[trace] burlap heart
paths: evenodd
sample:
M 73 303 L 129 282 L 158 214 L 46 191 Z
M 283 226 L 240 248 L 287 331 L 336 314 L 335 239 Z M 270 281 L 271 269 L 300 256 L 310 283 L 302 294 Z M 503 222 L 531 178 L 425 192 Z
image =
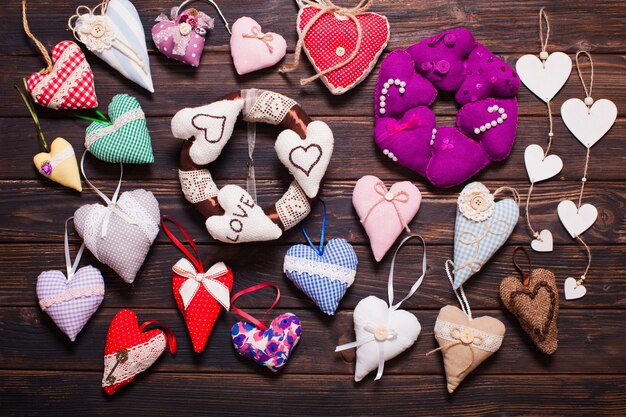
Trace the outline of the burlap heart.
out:
M 516 276 L 510 276 L 503 279 L 500 286 L 500 296 L 504 305 L 519 321 L 522 327 L 541 351 L 547 354 L 552 354 L 557 350 L 558 342 L 558 334 L 557 321 L 559 308 L 558 291 L 554 274 L 550 271 L 545 269 L 533 269 L 528 277 L 528 285 L 524 285 Z

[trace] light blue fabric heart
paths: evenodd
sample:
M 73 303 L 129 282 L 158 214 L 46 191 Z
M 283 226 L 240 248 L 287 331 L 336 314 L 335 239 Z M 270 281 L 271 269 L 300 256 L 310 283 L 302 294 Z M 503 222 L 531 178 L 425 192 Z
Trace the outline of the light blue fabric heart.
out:
M 344 239 L 330 239 L 325 246 L 322 256 L 318 255 L 312 247 L 303 244 L 293 246 L 287 251 L 284 262 L 284 271 L 287 277 L 302 291 L 326 314 L 333 315 L 337 308 L 348 287 L 354 282 L 358 262 L 356 254 L 351 245 Z
M 493 203 L 493 212 L 485 220 L 471 220 L 463 214 L 459 205 L 457 209 L 455 228 L 454 251 L 454 282 L 453 289 L 457 289 L 484 266 L 498 249 L 507 241 L 517 223 L 519 215 L 519 208 L 517 202 L 512 199 L 504 199 Z M 467 185 L 463 192 L 471 186 L 475 187 L 477 183 Z

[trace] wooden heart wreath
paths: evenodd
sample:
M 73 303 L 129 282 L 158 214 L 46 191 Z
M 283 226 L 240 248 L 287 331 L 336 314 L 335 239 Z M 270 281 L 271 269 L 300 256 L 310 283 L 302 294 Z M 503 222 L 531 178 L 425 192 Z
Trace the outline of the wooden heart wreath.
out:
M 228 243 L 239 243 L 274 240 L 308 216 L 311 209 L 311 202 L 317 195 L 331 157 L 334 145 L 333 133 L 326 123 L 312 120 L 295 101 L 285 96 L 266 90 L 249 89 L 234 92 L 213 103 L 199 107 L 181 109 L 172 120 L 172 133 L 177 138 L 186 140 L 180 153 L 179 177 L 185 198 L 205 217 L 207 230 L 217 240 Z M 263 122 L 284 128 L 276 140 L 275 147 L 279 160 L 288 168 L 294 179 L 285 193 L 278 201 L 269 207 L 263 208 L 256 204 L 256 187 L 254 181 L 254 163 L 252 157 L 255 141 L 255 122 Z M 249 124 L 248 135 L 248 175 L 247 190 L 235 185 L 227 185 L 220 190 L 213 180 L 210 171 L 202 167 L 216 160 L 231 137 L 239 114 Z

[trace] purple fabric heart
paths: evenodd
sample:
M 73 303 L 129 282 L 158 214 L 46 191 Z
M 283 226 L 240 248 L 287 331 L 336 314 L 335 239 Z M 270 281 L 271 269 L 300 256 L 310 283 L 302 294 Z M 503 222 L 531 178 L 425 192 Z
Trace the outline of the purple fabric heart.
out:
M 426 169 L 431 156 L 430 142 L 436 122 L 434 113 L 427 107 L 417 107 L 410 110 L 399 120 L 390 117 L 376 119 L 374 130 L 375 141 L 379 148 L 388 156 L 397 158 L 399 164 L 417 172 L 422 176 L 426 176 Z
M 476 44 L 475 40 L 471 32 L 464 28 L 457 28 L 441 33 L 416 44 L 406 50 L 413 58 L 417 71 L 430 81 L 438 88 L 445 91 L 454 91 L 465 81 L 465 60 Z
M 213 28 L 213 19 L 202 13 L 195 12 L 195 17 L 191 12 L 192 9 L 184 11 L 179 15 L 176 14 L 177 9 L 175 7 L 172 11 L 171 21 L 163 14 L 156 18 L 157 23 L 152 27 L 152 35 L 156 48 L 167 57 L 195 67 L 199 66 L 201 56 L 204 49 L 206 30 Z
M 428 164 L 426 175 L 433 184 L 438 187 L 445 188 L 451 187 L 460 183 L 471 177 L 487 166 L 490 162 L 480 144 L 467 137 L 454 127 L 445 126 L 438 129 L 432 147 L 432 157 Z
M 399 118 L 406 112 L 414 107 L 423 106 L 428 106 L 433 103 L 437 96 L 437 91 L 432 84 L 419 74 L 415 72 L 415 65 L 413 60 L 407 52 L 403 50 L 396 50 L 391 53 L 385 58 L 381 64 L 375 92 L 375 114 L 387 117 Z M 395 85 L 396 78 L 405 84 L 402 91 L 400 86 Z M 385 89 L 385 83 L 389 83 L 390 80 L 394 84 Z M 383 113 L 381 113 L 381 103 L 385 102 Z
M 37 281 L 37 294 L 41 308 L 46 312 L 60 329 L 73 341 L 103 301 L 104 295 L 104 280 L 99 270 L 91 266 L 87 266 L 77 270 L 69 282 L 66 277 L 61 271 L 55 270 L 45 271 L 40 274 Z
M 501 161 L 507 158 L 512 150 L 515 139 L 517 127 L 518 108 L 516 99 L 500 99 L 491 98 L 463 106 L 457 115 L 457 126 L 470 138 L 479 141 L 488 158 L 493 161 Z
M 515 97 L 520 87 L 520 80 L 516 73 L 505 61 L 494 55 L 491 51 L 481 44 L 478 43 L 467 59 L 467 67 L 465 80 L 457 92 L 455 98 L 459 104 L 464 104 L 481 100 L 489 97 L 502 98 L 508 98 Z

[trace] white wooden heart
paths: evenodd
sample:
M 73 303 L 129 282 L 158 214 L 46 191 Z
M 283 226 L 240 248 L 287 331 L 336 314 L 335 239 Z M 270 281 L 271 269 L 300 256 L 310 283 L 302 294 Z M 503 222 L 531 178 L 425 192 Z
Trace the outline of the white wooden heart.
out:
M 383 354 L 385 362 L 395 357 L 413 345 L 417 339 L 421 330 L 421 326 L 415 315 L 404 310 L 391 311 L 386 301 L 374 296 L 369 296 L 358 303 L 354 311 L 354 326 L 357 341 L 372 337 L 372 331 L 375 339 L 356 348 L 355 381 L 359 381 L 372 371 L 377 369 L 379 364 L 379 344 L 383 344 Z
M 289 170 L 309 198 L 313 198 L 317 195 L 320 183 L 326 171 L 331 158 L 334 146 L 334 139 L 332 131 L 328 125 L 321 121 L 313 121 L 307 127 L 306 138 L 302 139 L 298 134 L 288 128 L 279 134 L 275 144 L 275 149 L 279 159 Z
M 531 247 L 534 251 L 539 252 L 553 252 L 553 238 L 552 234 L 549 230 L 545 229 L 539 233 L 539 238 L 531 240 Z
M 571 59 L 567 54 L 560 52 L 556 52 L 549 55 L 546 61 L 542 62 L 536 55 L 524 55 L 516 62 L 516 70 L 521 80 L 527 88 L 539 98 L 545 102 L 549 101 L 558 93 L 569 78 L 572 68 L 572 63 Z
M 206 165 L 216 160 L 232 135 L 236 121 L 243 108 L 244 99 L 237 100 L 223 100 L 199 107 L 182 109 L 172 118 L 171 125 L 172 134 L 177 138 L 186 140 L 193 137 L 194 141 L 189 152 L 191 158 L 194 163 L 200 165 Z
M 549 155 L 544 158 L 544 152 L 541 146 L 536 144 L 532 144 L 525 149 L 524 158 L 526 168 L 530 182 L 533 183 L 539 182 L 556 176 L 562 169 L 563 163 L 560 157 L 556 155 Z
M 615 122 L 618 114 L 617 107 L 612 101 L 605 99 L 601 99 L 594 102 L 592 106 L 588 108 L 582 100 L 576 98 L 572 98 L 564 102 L 561 108 L 561 116 L 565 124 L 578 141 L 588 148 L 590 148 L 602 138 L 611 128 Z
M 565 200 L 560 202 L 557 208 L 559 218 L 566 229 L 570 234 L 573 239 L 579 236 L 594 224 L 598 215 L 597 209 L 592 205 L 587 203 L 580 206 L 579 210 L 575 203 L 569 200 Z
M 581 284 L 577 284 L 576 279 L 572 277 L 568 277 L 564 283 L 564 291 L 566 300 L 572 300 L 581 298 L 585 295 L 587 291 L 585 286 Z
M 206 228 L 214 239 L 227 243 L 242 243 L 256 241 L 264 241 L 278 239 L 282 234 L 282 230 L 266 215 L 261 207 L 257 205 L 247 191 L 237 185 L 227 185 L 220 190 L 217 198 L 220 205 L 226 212 L 222 215 L 209 217 L 206 221 Z

